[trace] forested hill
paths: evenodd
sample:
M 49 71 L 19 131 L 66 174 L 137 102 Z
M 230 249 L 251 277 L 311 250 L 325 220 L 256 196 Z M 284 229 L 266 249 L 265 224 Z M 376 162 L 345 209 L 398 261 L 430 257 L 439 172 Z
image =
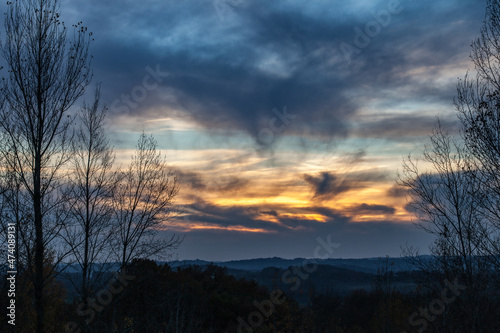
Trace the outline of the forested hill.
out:
M 300 266 L 309 262 L 315 262 L 322 265 L 338 267 L 360 272 L 376 274 L 382 266 L 387 263 L 391 265 L 391 270 L 395 272 L 412 270 L 415 268 L 404 258 L 373 258 L 351 259 L 327 259 L 323 260 L 317 259 L 307 259 L 303 258 L 285 259 L 277 257 L 271 258 L 262 258 L 227 261 L 184 260 L 179 260 L 168 262 L 171 267 L 180 267 L 196 265 L 201 266 L 205 266 L 212 264 L 230 269 L 250 271 L 259 271 L 268 267 L 283 268 L 287 268 L 291 266 Z M 422 256 L 423 259 L 431 257 Z

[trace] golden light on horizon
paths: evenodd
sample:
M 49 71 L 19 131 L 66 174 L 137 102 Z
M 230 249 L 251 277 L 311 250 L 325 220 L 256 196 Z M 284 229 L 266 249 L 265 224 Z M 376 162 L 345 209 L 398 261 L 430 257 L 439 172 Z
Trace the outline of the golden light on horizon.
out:
M 277 197 L 265 198 L 224 198 L 216 199 L 212 202 L 219 206 L 253 206 L 275 204 L 292 205 L 296 207 L 307 207 L 311 203 L 308 201 L 303 199 L 281 196 Z
M 199 225 L 190 226 L 192 230 L 214 230 L 235 231 L 243 232 L 260 233 L 272 233 L 274 232 L 269 230 L 258 228 L 250 228 L 239 226 L 229 226 L 225 227 L 219 226 Z

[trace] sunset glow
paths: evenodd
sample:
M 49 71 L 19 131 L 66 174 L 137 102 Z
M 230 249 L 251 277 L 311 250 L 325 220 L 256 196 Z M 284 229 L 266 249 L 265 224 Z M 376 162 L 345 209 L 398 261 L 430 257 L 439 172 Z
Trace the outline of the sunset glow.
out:
M 127 2 L 120 14 L 107 2 L 93 3 L 70 1 L 67 16 L 90 18 L 89 29 L 101 32 L 94 49 L 95 71 L 103 82 L 103 96 L 109 108 L 107 120 L 118 166 L 127 164 L 139 134 L 143 132 L 155 135 L 164 156 L 182 184 L 176 203 L 180 218 L 164 227 L 186 236 L 179 253 L 182 258 L 227 258 L 256 257 L 264 247 L 271 249 L 268 255 L 305 256 L 318 236 L 332 233 L 343 244 L 338 256 L 399 255 L 403 244 L 410 241 L 427 248 L 429 238 L 411 224 L 416 218 L 406 208 L 406 192 L 396 183 L 403 158 L 410 154 L 419 156 L 439 116 L 452 132 L 455 121 L 453 102 L 457 80 L 472 66 L 469 60 L 470 42 L 479 30 L 484 10 L 483 5 L 473 1 L 458 2 L 400 1 L 401 8 L 366 46 L 349 55 L 339 45 L 355 46 L 356 30 L 374 19 L 372 14 L 387 7 L 387 1 L 337 2 L 320 1 L 304 5 L 294 0 L 273 3 L 242 2 L 223 12 L 218 12 L 210 1 L 148 2 L 155 10 L 142 3 Z M 367 243 L 385 244 L 385 251 L 367 250 Z M 121 19 L 124 15 L 134 24 L 124 26 Z M 302 246 L 291 246 L 291 239 Z

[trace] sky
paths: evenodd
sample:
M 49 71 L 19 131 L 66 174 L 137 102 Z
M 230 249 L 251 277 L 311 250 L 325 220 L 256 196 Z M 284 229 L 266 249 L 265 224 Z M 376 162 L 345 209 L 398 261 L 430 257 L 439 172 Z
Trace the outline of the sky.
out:
M 336 258 L 400 256 L 405 246 L 417 246 L 425 253 L 433 238 L 414 226 L 415 219 L 407 209 L 405 190 L 395 182 L 404 156 L 421 154 L 438 116 L 451 129 L 457 121 L 452 104 L 458 79 L 474 68 L 469 57 L 471 41 L 478 35 L 484 17 L 485 1 L 469 0 L 365 0 L 347 1 L 325 0 L 304 1 L 290 0 L 202 0 L 88 1 L 63 0 L 61 9 L 64 22 L 83 21 L 96 38 L 92 45 L 94 81 L 102 83 L 102 99 L 108 106 L 108 133 L 120 163 L 126 163 L 141 132 L 154 135 L 171 168 L 178 176 L 182 185 L 176 203 L 181 211 L 181 217 L 169 222 L 165 234 L 176 233 L 186 237 L 174 257 L 180 259 L 226 260 L 264 257 L 313 257 L 317 243 L 327 239 L 340 245 L 330 256 Z

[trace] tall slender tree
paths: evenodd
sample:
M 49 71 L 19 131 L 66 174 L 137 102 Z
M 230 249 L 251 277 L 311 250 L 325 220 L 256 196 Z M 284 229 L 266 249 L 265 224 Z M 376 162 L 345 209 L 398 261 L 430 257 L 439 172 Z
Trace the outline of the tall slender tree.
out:
M 112 199 L 117 179 L 116 173 L 113 169 L 114 155 L 105 133 L 104 122 L 106 114 L 106 107 L 100 107 L 100 86 L 97 86 L 93 103 L 89 104 L 84 103 L 78 114 L 80 125 L 72 142 L 73 156 L 70 165 L 71 171 L 66 191 L 68 218 L 64 224 L 61 236 L 70 254 L 71 260 L 77 264 L 81 274 L 77 279 L 70 279 L 81 298 L 85 302 L 96 290 L 106 267 L 111 252 L 109 248 L 113 234 L 112 221 Z
M 47 277 L 44 273 L 44 258 L 49 243 L 53 238 L 47 236 L 47 232 L 60 225 L 58 210 L 61 202 L 58 195 L 61 185 L 59 178 L 61 168 L 67 163 L 70 156 L 69 109 L 84 92 L 91 79 L 89 44 L 92 36 L 80 22 L 72 27 L 70 36 L 58 13 L 60 4 L 60 0 L 20 0 L 8 3 L 8 9 L 5 18 L 5 37 L 2 47 L 2 52 L 8 68 L 8 75 L 4 80 L 2 88 L 3 106 L 0 111 L 0 124 L 9 148 L 8 152 L 3 151 L 6 163 L 15 172 L 31 202 L 35 246 L 34 261 L 34 294 L 36 314 L 36 332 L 44 333 L 44 289 Z

